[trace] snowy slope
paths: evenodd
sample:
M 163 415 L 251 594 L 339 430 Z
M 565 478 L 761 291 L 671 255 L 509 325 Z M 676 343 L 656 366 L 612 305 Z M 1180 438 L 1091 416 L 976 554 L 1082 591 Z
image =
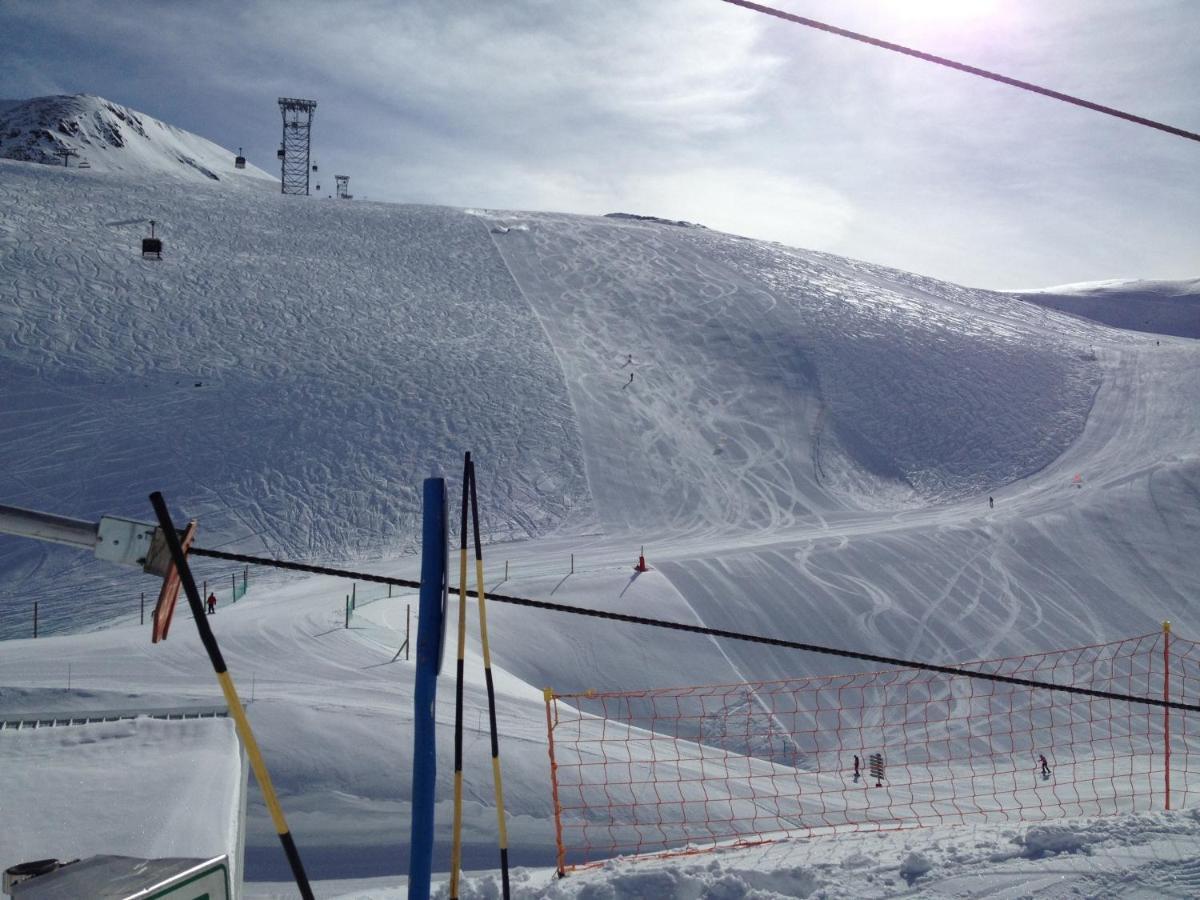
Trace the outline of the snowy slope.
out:
M 1200 279 L 1179 282 L 1132 280 L 1115 280 L 1069 285 L 1017 293 L 1020 299 L 1094 320 L 1114 327 L 1137 331 L 1194 338 L 1200 337 Z
M 1116 331 L 1006 295 L 970 290 L 855 261 L 650 221 L 324 202 L 0 161 L 0 498 L 85 518 L 109 512 L 147 518 L 146 493 L 161 488 L 179 514 L 199 516 L 202 544 L 314 560 L 369 559 L 372 569 L 415 577 L 420 479 L 438 467 L 454 478 L 463 449 L 478 458 L 490 586 L 510 561 L 504 592 L 944 662 L 1100 641 L 1151 631 L 1168 617 L 1186 634 L 1200 633 L 1190 605 L 1199 588 L 1198 344 Z M 214 620 L 233 674 L 256 685 L 251 711 L 298 840 L 317 875 L 381 875 L 402 870 L 406 851 L 411 668 L 391 661 L 409 597 L 364 606 L 351 629 L 341 628 L 346 583 L 326 578 L 281 585 L 256 572 L 249 597 Z M 553 860 L 541 689 L 627 688 L 736 681 L 839 669 L 845 663 L 494 605 L 490 608 L 514 862 L 544 866 Z M 59 632 L 120 616 L 125 622 L 97 633 L 4 643 L 0 686 L 57 685 L 67 664 L 88 689 L 208 699 L 220 696 L 184 617 L 167 643 L 153 648 L 136 622 L 138 592 L 156 590 L 154 579 L 104 567 L 76 554 L 0 536 L 0 631 L 28 636 L 30 599 Z M 467 694 L 469 866 L 494 865 L 485 700 L 474 641 Z M 261 804 L 251 810 L 251 875 L 283 877 L 283 861 Z M 136 242 L 145 218 L 163 222 L 165 260 L 141 262 Z M 633 579 L 629 568 L 644 543 L 653 571 Z M 452 722 L 452 692 L 443 684 L 438 722 Z M 445 864 L 445 807 L 439 809 L 439 864 Z M 229 570 L 205 564 L 200 574 L 227 580 Z M 448 740 L 439 767 L 449 785 Z
M 170 182 L 139 186 L 131 179 L 6 163 L 0 180 L 4 359 L 13 463 L 0 483 L 12 502 L 36 506 L 68 501 L 80 516 L 144 510 L 144 494 L 159 486 L 188 514 L 202 514 L 207 541 L 313 558 L 371 554 L 414 546 L 418 477 L 473 448 L 482 464 L 488 528 L 494 539 L 593 529 L 703 533 L 782 528 L 841 510 L 919 506 L 996 488 L 1048 465 L 1079 433 L 1099 379 L 1091 330 L 998 295 L 956 288 L 861 264 L 699 230 L 600 218 L 526 217 L 504 234 L 489 217 L 435 208 L 308 202 L 265 194 L 254 198 Z M 69 597 L 71 584 L 55 580 L 45 550 L 3 543 L 0 554 L 17 553 L 0 571 L 22 579 L 38 567 L 49 599 Z M 136 243 L 148 218 L 156 218 L 167 243 L 163 263 L 140 261 Z M 92 581 L 87 589 L 97 619 L 121 599 Z M 50 437 L 65 452 L 40 451 Z M 88 203 L 77 201 L 85 177 Z
M 244 170 L 234 168 L 235 153 L 196 135 L 129 108 L 92 94 L 45 96 L 24 101 L 0 101 L 0 158 L 35 162 L 50 165 L 64 165 L 59 152 L 67 149 L 78 155 L 70 159 L 70 167 L 83 166 L 97 172 L 124 172 L 144 178 L 152 174 L 193 181 L 228 182 L 266 187 L 268 181 L 278 183 L 278 179 L 248 162 Z

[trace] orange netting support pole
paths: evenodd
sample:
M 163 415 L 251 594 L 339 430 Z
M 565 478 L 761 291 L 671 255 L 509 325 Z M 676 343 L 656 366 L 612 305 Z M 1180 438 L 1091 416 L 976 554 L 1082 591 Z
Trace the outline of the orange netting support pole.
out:
M 554 695 L 552 689 L 544 688 L 544 697 L 546 708 L 546 714 L 553 808 L 554 814 L 557 853 L 556 862 L 558 877 L 565 877 L 565 848 L 563 840 L 561 817 L 561 809 L 558 791 L 558 776 L 553 734 L 554 728 L 554 720 L 551 707 L 554 702 Z
M 1170 707 L 1163 707 L 1164 771 L 1164 785 L 1165 809 L 1169 811 L 1171 807 L 1170 767 L 1171 763 Z M 1163 700 L 1168 703 L 1170 699 L 1169 685 L 1170 681 L 1170 671 L 1169 648 L 1171 632 L 1171 626 L 1169 621 L 1163 621 L 1163 662 L 1164 666 L 1163 685 Z

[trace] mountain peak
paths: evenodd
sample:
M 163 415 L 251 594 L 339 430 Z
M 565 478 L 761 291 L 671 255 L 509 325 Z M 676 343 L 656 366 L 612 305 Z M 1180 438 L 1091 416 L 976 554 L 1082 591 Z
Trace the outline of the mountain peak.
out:
M 63 166 L 63 153 L 70 153 L 69 165 L 109 172 L 168 174 L 190 180 L 217 181 L 274 180 L 273 176 L 253 165 L 239 171 L 234 164 L 234 153 L 206 139 L 99 96 L 85 93 L 39 97 L 21 101 L 0 101 L 0 158 Z

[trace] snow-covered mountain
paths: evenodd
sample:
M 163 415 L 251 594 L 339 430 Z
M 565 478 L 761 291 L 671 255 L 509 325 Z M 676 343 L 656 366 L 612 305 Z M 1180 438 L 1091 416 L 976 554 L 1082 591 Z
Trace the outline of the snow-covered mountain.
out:
M 98 172 L 119 172 L 142 176 L 165 174 L 191 180 L 261 184 L 278 179 L 251 164 L 240 170 L 234 164 L 236 153 L 198 136 L 137 111 L 91 94 L 44 96 L 24 101 L 0 101 L 0 158 L 63 166 L 62 151 L 73 151 L 69 166 L 82 166 Z
M 106 513 L 150 518 L 146 494 L 162 489 L 178 515 L 199 518 L 201 545 L 314 561 L 348 561 L 413 578 L 422 478 L 437 469 L 455 477 L 464 449 L 477 458 L 489 584 L 512 562 L 505 592 L 942 662 L 1068 647 L 1154 631 L 1165 618 L 1189 636 L 1200 632 L 1193 607 L 1200 585 L 1198 342 L 1117 330 L 1010 295 L 973 290 L 852 260 L 636 217 L 595 217 L 312 200 L 154 176 L 156 168 L 107 173 L 0 160 L 0 501 L 89 519 Z M 319 874 L 389 874 L 403 864 L 412 667 L 388 666 L 407 600 L 364 606 L 355 629 L 343 628 L 345 583 L 328 578 L 283 585 L 255 572 L 250 596 L 215 619 L 231 672 L 258 679 L 252 712 L 300 843 Z M 845 668 L 829 659 L 496 606 L 489 615 L 509 791 L 513 858 L 523 864 L 552 862 L 542 686 L 575 689 L 730 683 Z M 97 633 L 5 642 L 0 680 L 24 704 L 120 702 L 122 696 L 218 697 L 186 617 L 154 652 L 137 624 L 138 594 L 158 584 L 71 551 L 0 536 L 0 636 L 28 636 L 31 600 L 40 600 L 42 628 L 65 633 L 123 616 L 123 624 Z M 486 746 L 486 702 L 474 643 L 468 661 L 468 753 Z M 251 875 L 284 872 L 262 805 L 252 808 Z M 469 822 L 488 822 L 490 789 L 483 765 L 468 774 Z M 138 240 L 152 217 L 166 242 L 162 261 L 141 260 Z M 491 864 L 491 835 L 480 825 L 466 837 L 470 865 Z M 630 567 L 643 544 L 653 570 L 632 580 Z M 198 563 L 200 576 L 227 583 L 229 569 Z M 1171 303 L 1193 304 L 1196 287 L 1180 284 Z M 63 674 L 90 697 L 62 696 Z
M 1115 327 L 1135 331 L 1200 339 L 1200 278 L 1180 281 L 1114 280 L 1082 283 L 1017 293 L 1020 298 L 1054 309 L 1085 317 Z

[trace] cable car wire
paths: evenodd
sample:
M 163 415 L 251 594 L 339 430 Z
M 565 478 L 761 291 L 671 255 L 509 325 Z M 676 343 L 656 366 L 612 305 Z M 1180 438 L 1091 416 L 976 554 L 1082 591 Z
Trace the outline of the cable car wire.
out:
M 1108 115 L 1194 141 L 1200 142 L 1200 134 L 1149 119 L 1040 86 L 911 48 L 796 15 L 746 0 L 721 0 L 724 2 L 801 25 L 858 41 L 1001 83 L 1077 106 Z

